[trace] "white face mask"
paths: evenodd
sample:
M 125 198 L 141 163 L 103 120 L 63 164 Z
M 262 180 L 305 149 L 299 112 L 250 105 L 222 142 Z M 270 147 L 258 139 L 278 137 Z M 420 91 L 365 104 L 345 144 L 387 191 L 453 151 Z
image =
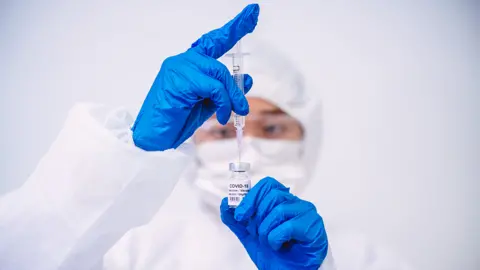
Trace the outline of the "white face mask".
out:
M 242 154 L 242 161 L 251 163 L 251 169 L 249 172 L 253 186 L 260 180 L 267 176 L 273 177 L 293 191 L 295 191 L 295 185 L 305 181 L 306 173 L 302 160 L 303 146 L 302 141 L 277 140 L 271 140 L 245 137 L 243 141 Z M 229 163 L 238 161 L 238 157 L 237 144 L 235 139 L 229 139 L 202 143 L 196 147 L 196 153 L 198 165 L 197 170 L 197 176 L 194 183 L 203 193 L 201 197 L 215 204 L 219 204 L 222 198 L 226 197 L 228 181 L 230 174 L 228 167 Z

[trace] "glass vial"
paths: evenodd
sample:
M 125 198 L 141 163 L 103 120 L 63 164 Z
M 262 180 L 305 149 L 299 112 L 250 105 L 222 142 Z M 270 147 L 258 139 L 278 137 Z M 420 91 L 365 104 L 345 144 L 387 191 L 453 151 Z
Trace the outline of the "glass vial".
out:
M 238 163 L 229 163 L 229 169 L 231 173 L 229 180 L 228 191 L 228 204 L 230 208 L 236 208 L 249 191 L 251 187 L 251 180 L 247 172 L 250 170 L 250 163 L 240 162 Z

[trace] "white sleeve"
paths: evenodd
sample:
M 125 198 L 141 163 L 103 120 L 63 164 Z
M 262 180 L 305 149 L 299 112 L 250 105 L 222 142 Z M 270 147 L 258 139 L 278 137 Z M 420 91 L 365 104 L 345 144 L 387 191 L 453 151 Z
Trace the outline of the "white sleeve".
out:
M 0 270 L 12 270 L 91 269 L 96 265 L 100 265 L 102 258 L 112 245 L 131 228 L 147 223 L 162 205 L 173 189 L 190 157 L 183 150 L 173 150 L 158 152 L 147 152 L 135 147 L 131 140 L 130 126 L 132 122 L 131 116 L 123 110 L 111 110 L 103 105 L 85 104 L 78 104 L 71 110 L 64 126 L 53 145 L 39 163 L 33 173 L 22 187 L 0 198 Z

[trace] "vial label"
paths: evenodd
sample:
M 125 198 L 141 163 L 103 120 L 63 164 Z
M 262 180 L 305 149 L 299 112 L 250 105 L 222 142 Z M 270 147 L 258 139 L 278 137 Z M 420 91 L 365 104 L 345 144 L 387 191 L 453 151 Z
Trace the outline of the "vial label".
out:
M 246 182 L 242 182 L 240 183 L 231 183 L 229 184 L 228 195 L 228 205 L 231 207 L 237 207 L 249 191 L 251 187 L 250 183 Z

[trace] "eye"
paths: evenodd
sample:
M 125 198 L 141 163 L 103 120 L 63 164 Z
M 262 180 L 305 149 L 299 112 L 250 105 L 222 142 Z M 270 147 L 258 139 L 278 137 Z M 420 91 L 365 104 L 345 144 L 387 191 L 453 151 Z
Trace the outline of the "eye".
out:
M 235 132 L 228 128 L 218 128 L 210 131 L 210 135 L 211 135 L 216 139 L 226 139 L 231 138 L 235 136 Z
M 263 130 L 266 136 L 275 137 L 277 137 L 283 134 L 285 129 L 282 125 L 278 124 L 268 124 L 263 127 Z

